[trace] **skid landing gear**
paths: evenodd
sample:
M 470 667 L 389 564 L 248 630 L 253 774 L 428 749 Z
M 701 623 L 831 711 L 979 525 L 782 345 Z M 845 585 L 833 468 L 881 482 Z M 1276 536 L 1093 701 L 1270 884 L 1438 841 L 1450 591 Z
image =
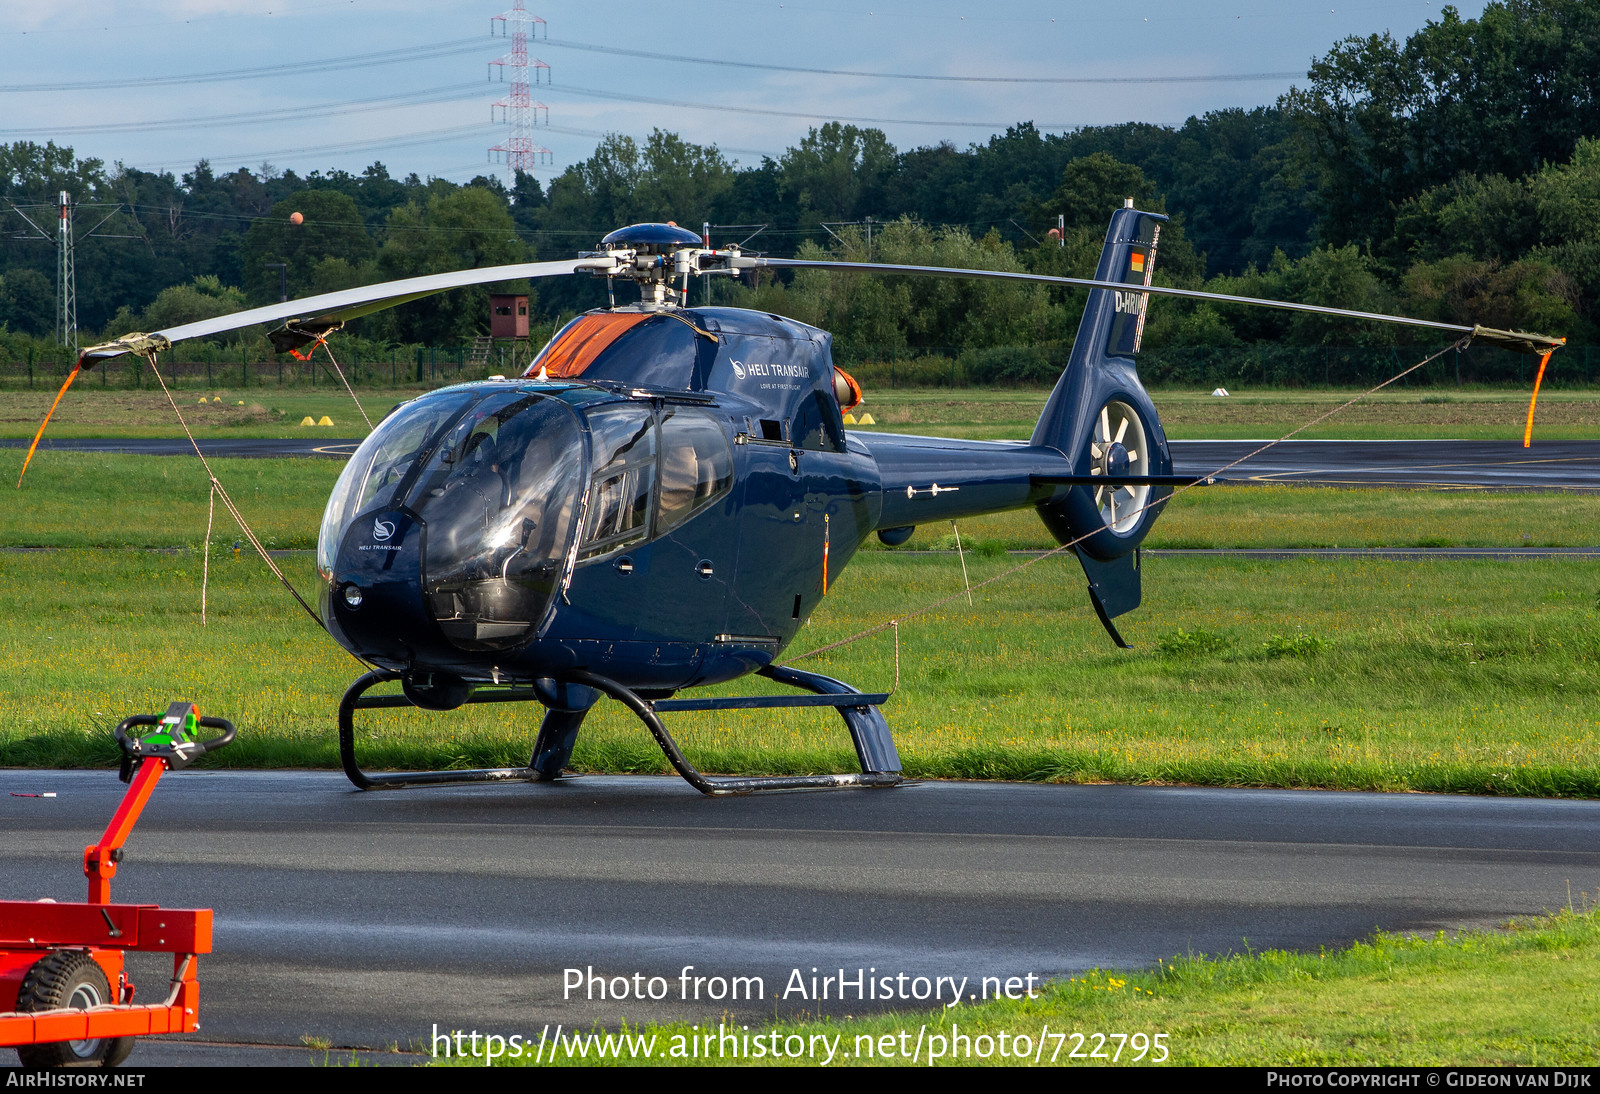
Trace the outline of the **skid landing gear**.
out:
M 359 678 L 348 688 L 339 705 L 340 757 L 347 777 L 358 789 L 371 790 L 421 785 L 515 781 L 555 781 L 570 756 L 583 718 L 599 692 L 625 705 L 646 725 L 677 774 L 707 796 L 743 795 L 758 790 L 817 789 L 894 786 L 903 782 L 898 754 L 887 723 L 877 707 L 888 699 L 888 693 L 863 693 L 838 680 L 784 666 L 768 666 L 758 674 L 810 694 L 648 700 L 616 681 L 585 671 L 571 671 L 560 682 L 540 688 L 480 687 L 465 694 L 462 704 L 536 701 L 548 707 L 527 767 L 369 774 L 358 765 L 354 745 L 354 716 L 356 710 L 417 706 L 408 695 L 365 695 L 373 686 L 402 679 L 400 672 L 374 671 Z M 830 706 L 839 712 L 852 736 L 862 770 L 860 774 L 751 777 L 707 777 L 689 762 L 659 717 L 673 712 Z

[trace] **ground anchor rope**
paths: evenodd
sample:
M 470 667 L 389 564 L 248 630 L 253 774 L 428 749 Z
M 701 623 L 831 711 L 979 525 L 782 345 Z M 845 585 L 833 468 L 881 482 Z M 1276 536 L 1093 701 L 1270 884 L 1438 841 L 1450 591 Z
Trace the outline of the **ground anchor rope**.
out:
M 225 507 L 245 536 L 278 580 L 316 624 L 326 632 L 326 625 L 318 614 L 293 586 L 251 528 L 214 472 L 193 435 L 164 380 L 157 363 L 155 351 L 151 350 L 143 353 L 186 434 L 210 481 L 214 497 L 220 497 Z M 367 664 L 363 659 L 355 658 L 362 663 Z
M 326 334 L 316 340 L 310 351 L 303 355 L 294 350 L 290 351 L 292 356 L 312 363 L 313 372 L 315 368 L 313 360 L 317 346 L 321 346 L 325 352 L 333 370 L 345 387 L 366 423 L 370 434 L 374 426 L 333 354 L 331 348 L 327 343 Z

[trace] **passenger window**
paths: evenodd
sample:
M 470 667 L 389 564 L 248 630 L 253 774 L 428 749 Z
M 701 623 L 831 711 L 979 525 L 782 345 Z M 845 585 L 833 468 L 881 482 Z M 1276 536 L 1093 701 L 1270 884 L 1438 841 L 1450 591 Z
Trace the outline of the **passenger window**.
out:
M 732 486 L 732 457 L 724 429 L 718 419 L 705 411 L 673 407 L 665 411 L 661 425 L 660 496 L 654 536 L 664 534 L 725 495 Z

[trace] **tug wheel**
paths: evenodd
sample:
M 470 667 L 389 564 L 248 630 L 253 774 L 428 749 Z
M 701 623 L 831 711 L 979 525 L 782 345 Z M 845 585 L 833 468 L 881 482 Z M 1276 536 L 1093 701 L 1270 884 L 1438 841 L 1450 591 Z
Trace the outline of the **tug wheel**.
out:
M 81 951 L 56 951 L 39 960 L 27 971 L 17 998 L 16 1010 L 20 1012 L 34 1012 L 66 1008 L 82 1010 L 117 1002 L 103 971 L 90 955 Z M 133 1049 L 135 1037 L 120 1037 L 46 1043 L 16 1046 L 21 1065 L 28 1068 L 74 1067 L 116 1067 L 126 1059 Z

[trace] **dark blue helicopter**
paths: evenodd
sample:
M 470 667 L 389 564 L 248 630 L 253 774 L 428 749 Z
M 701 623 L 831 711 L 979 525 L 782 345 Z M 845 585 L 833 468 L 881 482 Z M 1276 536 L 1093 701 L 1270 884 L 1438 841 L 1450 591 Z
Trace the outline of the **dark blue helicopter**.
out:
M 615 231 L 579 259 L 412 279 L 265 308 L 85 350 L 83 364 L 130 351 L 150 355 L 179 340 L 279 320 L 273 339 L 279 351 L 311 344 L 358 315 L 460 285 L 585 271 L 641 285 L 640 303 L 582 314 L 557 333 L 520 378 L 456 385 L 404 403 L 379 424 L 346 464 L 326 508 L 317 550 L 322 622 L 338 643 L 375 668 L 348 689 L 339 708 L 344 769 L 359 787 L 560 777 L 586 712 L 605 694 L 627 705 L 646 723 L 679 773 L 704 792 L 899 783 L 900 762 L 877 695 L 776 661 L 867 537 L 903 544 L 917 525 L 1030 507 L 1083 564 L 1091 604 L 1114 641 L 1125 646 L 1112 620 L 1140 604 L 1139 548 L 1175 484 L 1167 440 L 1135 367 L 1150 293 L 1241 300 L 1151 285 L 1164 217 L 1128 206 L 1114 212 L 1094 279 L 765 258 L 722 249 L 675 225 L 643 224 Z M 941 276 L 992 277 L 1088 286 L 1088 301 L 1068 364 L 1027 444 L 845 432 L 841 416 L 861 399 L 856 383 L 834 366 L 827 332 L 774 314 L 686 304 L 689 276 L 797 266 Z M 353 748 L 355 710 L 410 705 L 445 711 L 471 702 L 538 701 L 547 710 L 527 768 L 370 775 L 360 769 Z M 707 779 L 690 765 L 659 718 L 673 711 L 832 705 L 854 737 L 861 775 Z M 735 698 L 674 698 L 678 691 L 733 680 L 754 671 L 799 693 Z M 1241 302 L 1412 323 L 1460 332 L 1474 329 L 1270 301 Z M 399 680 L 402 694 L 365 695 L 375 685 Z

